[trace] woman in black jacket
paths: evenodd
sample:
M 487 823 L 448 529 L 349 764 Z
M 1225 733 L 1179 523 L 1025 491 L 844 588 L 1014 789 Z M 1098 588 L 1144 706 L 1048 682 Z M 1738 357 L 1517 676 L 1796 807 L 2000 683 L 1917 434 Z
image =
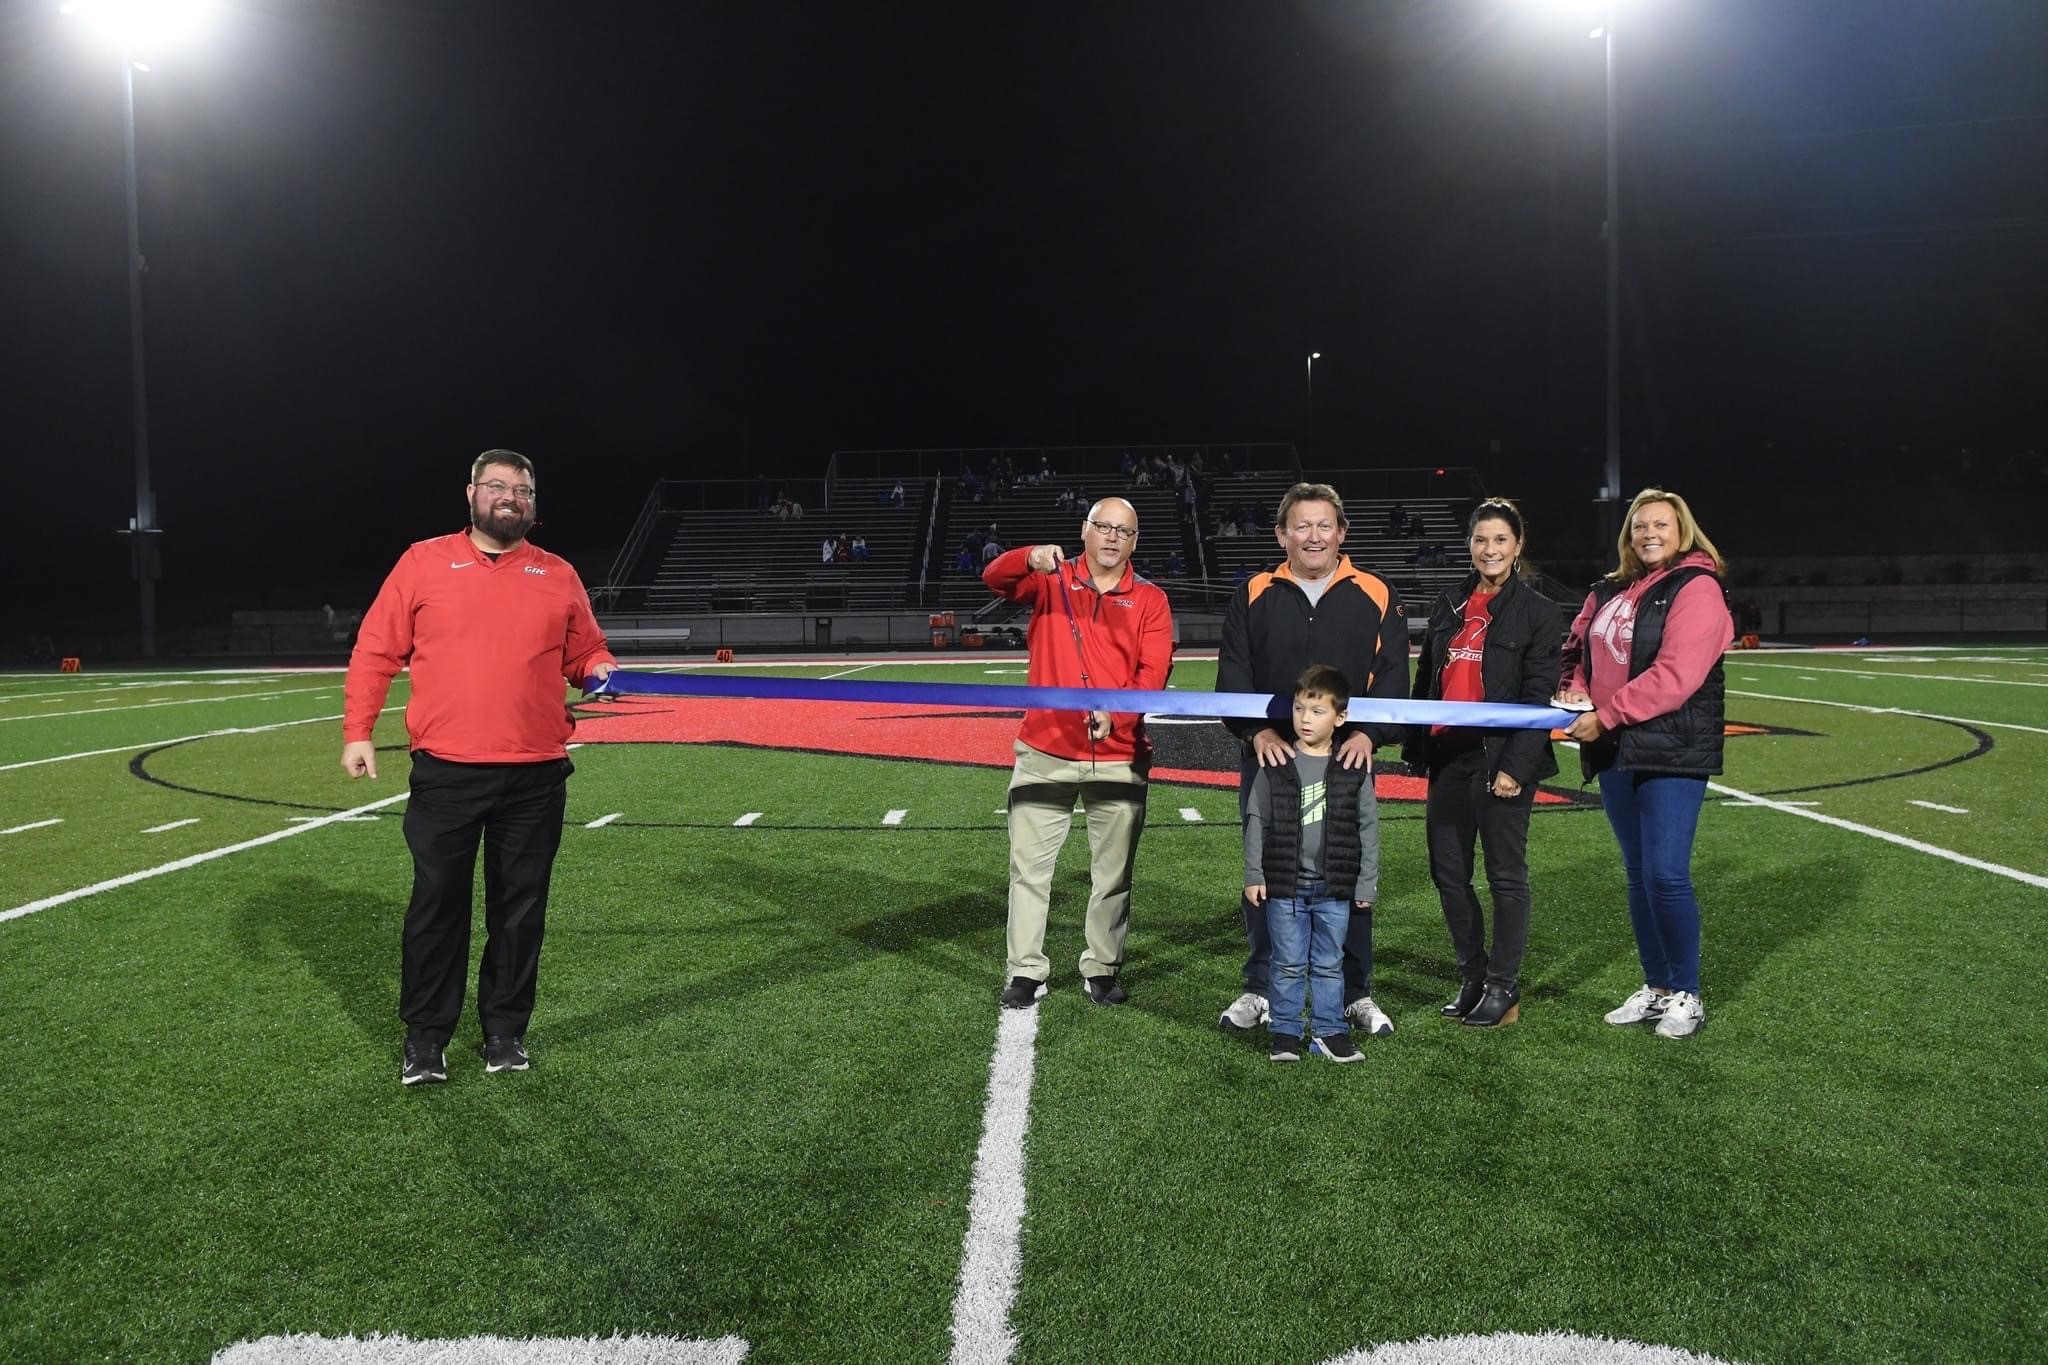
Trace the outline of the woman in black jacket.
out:
M 1462 982 L 1458 995 L 1442 1007 L 1441 1015 L 1479 1028 L 1508 1024 L 1518 1018 L 1518 976 L 1527 938 L 1531 902 L 1525 853 L 1536 784 L 1559 770 L 1546 731 L 1417 726 L 1411 729 L 1405 753 L 1411 768 L 1427 774 L 1426 830 L 1432 877 L 1441 899 Z M 1547 705 L 1558 686 L 1563 621 L 1560 608 L 1521 580 L 1524 521 L 1512 501 L 1496 498 L 1478 504 L 1468 522 L 1468 541 L 1474 572 L 1459 589 L 1441 593 L 1432 608 L 1413 685 L 1415 698 Z M 1475 837 L 1482 846 L 1494 913 L 1493 952 L 1487 948 L 1485 918 L 1472 884 Z

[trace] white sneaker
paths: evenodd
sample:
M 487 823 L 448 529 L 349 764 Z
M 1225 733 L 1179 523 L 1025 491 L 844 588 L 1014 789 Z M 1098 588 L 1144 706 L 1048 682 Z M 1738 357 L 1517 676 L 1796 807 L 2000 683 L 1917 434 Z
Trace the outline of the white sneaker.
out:
M 1646 985 L 1637 990 L 1618 1007 L 1604 1015 L 1606 1023 L 1616 1025 L 1630 1025 L 1647 1021 L 1661 1019 L 1672 996 L 1654 991 Z
M 1657 1036 L 1674 1039 L 1688 1037 L 1697 1032 L 1703 1025 L 1705 1016 L 1702 1002 L 1698 996 L 1689 992 L 1679 991 L 1667 996 L 1665 1007 L 1655 1029 Z
M 1375 1037 L 1390 1036 L 1394 1031 L 1393 1022 L 1376 1004 L 1370 996 L 1364 996 L 1348 1005 L 1345 1010 L 1345 1016 L 1356 1030 Z
M 1266 997 L 1250 992 L 1244 992 L 1220 1015 L 1219 1026 L 1229 1031 L 1244 1032 L 1270 1022 L 1269 1002 Z

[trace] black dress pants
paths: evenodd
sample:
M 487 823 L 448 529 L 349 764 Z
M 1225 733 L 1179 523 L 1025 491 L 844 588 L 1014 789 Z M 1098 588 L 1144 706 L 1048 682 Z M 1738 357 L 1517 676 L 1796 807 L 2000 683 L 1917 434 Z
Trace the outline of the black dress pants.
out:
M 1535 787 L 1526 783 L 1517 797 L 1504 799 L 1491 794 L 1484 748 L 1474 748 L 1450 758 L 1432 769 L 1428 781 L 1426 808 L 1427 841 L 1432 878 L 1440 897 L 1462 980 L 1512 987 L 1517 983 L 1528 936 L 1531 899 L 1525 855 Z M 1489 956 L 1484 912 L 1472 886 L 1475 836 L 1482 845 L 1494 916 L 1493 948 Z
M 422 750 L 414 752 L 404 833 L 415 864 L 414 885 L 404 924 L 400 1010 L 409 1038 L 446 1046 L 462 1011 L 471 930 L 474 872 L 480 842 L 484 853 L 486 941 L 479 969 L 477 1007 L 485 1034 L 524 1035 L 533 1008 L 552 866 L 561 841 L 567 779 L 574 767 L 567 758 L 527 764 L 471 764 L 448 762 Z

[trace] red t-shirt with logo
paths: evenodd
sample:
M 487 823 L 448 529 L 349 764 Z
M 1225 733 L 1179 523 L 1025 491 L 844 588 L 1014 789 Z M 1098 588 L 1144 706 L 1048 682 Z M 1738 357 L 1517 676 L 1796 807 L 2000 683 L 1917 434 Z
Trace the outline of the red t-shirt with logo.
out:
M 1439 672 L 1440 698 L 1447 701 L 1483 702 L 1485 698 L 1481 668 L 1486 635 L 1496 594 L 1474 591 L 1458 608 L 1462 623 L 1449 640 L 1444 663 Z M 1456 743 L 1460 741 L 1477 742 L 1482 732 L 1474 728 L 1437 725 L 1432 727 L 1432 735 Z

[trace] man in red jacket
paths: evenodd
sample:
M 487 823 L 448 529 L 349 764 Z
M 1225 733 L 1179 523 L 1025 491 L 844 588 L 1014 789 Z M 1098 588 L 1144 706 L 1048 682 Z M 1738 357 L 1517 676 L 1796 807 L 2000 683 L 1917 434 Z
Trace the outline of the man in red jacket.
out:
M 561 837 L 573 720 L 564 703 L 565 684 L 609 675 L 615 666 L 576 571 L 565 561 L 526 542 L 537 498 L 532 462 L 517 452 L 490 449 L 475 460 L 468 489 L 470 529 L 414 544 L 402 555 L 361 624 L 346 679 L 342 767 L 353 778 L 378 777 L 372 733 L 394 675 L 409 666 L 412 689 L 405 716 L 413 759 L 404 832 L 416 869 L 404 927 L 400 1013 L 408 1029 L 401 1079 L 404 1085 L 446 1081 L 445 1049 L 462 1011 L 470 936 L 473 876 L 480 839 L 486 854 L 486 931 L 477 996 L 487 1071 L 525 1070 L 530 1063 L 523 1039 L 533 1006 L 551 870 Z
M 1007 940 L 1009 982 L 998 997 L 1005 1007 L 1025 1009 L 1045 994 L 1049 967 L 1044 944 L 1049 894 L 1056 860 L 1069 831 L 1076 796 L 1085 810 L 1090 846 L 1091 893 L 1085 919 L 1086 948 L 1078 962 L 1084 988 L 1095 1003 L 1115 1006 L 1128 998 L 1117 978 L 1123 959 L 1136 843 L 1144 825 L 1150 749 L 1141 714 L 1032 709 L 1024 712 L 1009 791 L 1010 877 Z M 1082 557 L 1069 561 L 1060 545 L 1022 546 L 997 556 L 982 573 L 986 585 L 1000 596 L 1033 607 L 1028 636 L 1030 685 L 1052 687 L 1163 689 L 1172 663 L 1173 627 L 1165 593 L 1129 566 L 1138 533 L 1138 515 L 1129 501 L 1110 497 L 1093 505 L 1081 526 Z

